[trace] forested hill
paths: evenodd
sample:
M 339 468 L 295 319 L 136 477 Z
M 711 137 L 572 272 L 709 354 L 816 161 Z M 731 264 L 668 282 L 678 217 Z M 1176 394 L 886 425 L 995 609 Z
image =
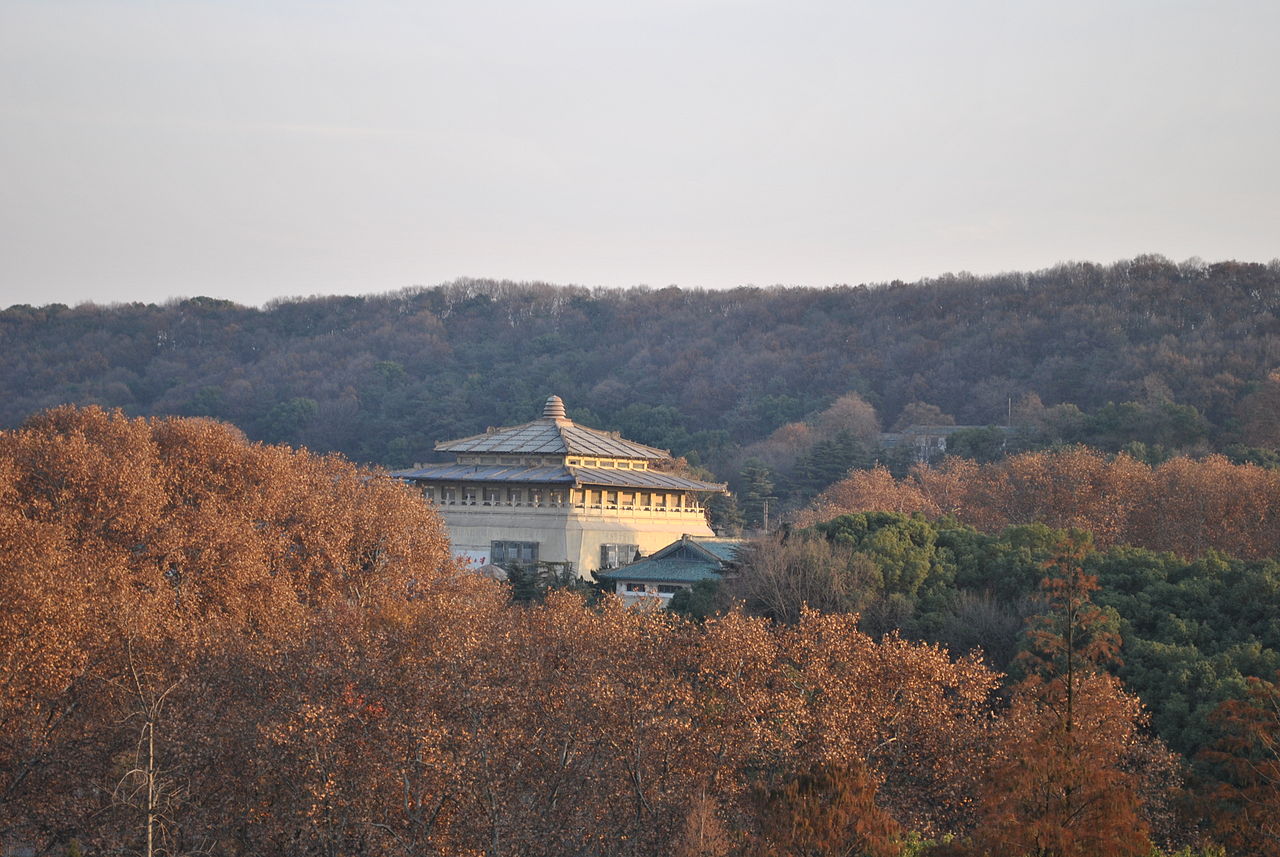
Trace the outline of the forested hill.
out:
M 1242 409 L 1280 363 L 1280 265 L 1229 262 L 1203 266 L 1144 257 L 1112 265 L 1068 264 L 1033 273 L 984 277 L 950 276 L 913 284 L 820 288 L 742 288 L 726 291 L 639 288 L 617 291 L 469 280 L 375 297 L 327 297 L 276 302 L 260 310 L 202 297 L 158 305 L 13 306 L 0 313 L 0 423 L 12 427 L 37 410 L 63 402 L 96 403 L 136 414 L 206 415 L 232 421 L 253 438 L 339 451 L 357 460 L 397 465 L 427 458 L 435 441 L 532 419 L 550 392 L 564 397 L 573 418 L 714 462 L 727 461 L 726 450 L 761 439 L 782 424 L 811 416 L 852 390 L 874 405 L 887 428 L 910 402 L 932 404 L 962 424 L 1003 423 L 1009 403 L 1035 393 L 1047 406 L 1068 402 L 1094 413 L 1111 402 L 1159 402 L 1195 407 L 1205 444 L 1249 443 Z

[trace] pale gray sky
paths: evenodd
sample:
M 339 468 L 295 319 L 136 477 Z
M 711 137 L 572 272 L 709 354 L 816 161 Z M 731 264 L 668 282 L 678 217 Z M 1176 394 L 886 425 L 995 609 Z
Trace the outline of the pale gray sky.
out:
M 471 276 L 612 286 L 822 285 L 1039 268 L 1070 259 L 1106 262 L 1143 253 L 1266 261 L 1280 255 L 1280 4 L 1274 0 L 1069 0 L 1065 2 L 613 0 L 361 0 L 0 0 L 0 304 L 148 301 L 203 294 L 254 304 L 276 296 L 377 292 Z

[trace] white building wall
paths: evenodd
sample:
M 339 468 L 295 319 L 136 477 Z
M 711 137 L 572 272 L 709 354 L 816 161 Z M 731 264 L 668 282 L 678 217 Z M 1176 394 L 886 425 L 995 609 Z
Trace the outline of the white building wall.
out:
M 655 552 L 686 534 L 698 537 L 714 536 L 702 510 L 692 508 L 659 510 L 628 509 L 596 509 L 564 504 L 559 506 L 457 505 L 438 506 L 449 532 L 455 555 L 463 555 L 473 559 L 487 558 L 493 541 L 539 542 L 539 560 L 550 562 L 573 562 L 576 574 L 583 576 L 599 567 L 602 544 L 636 544 L 645 556 Z

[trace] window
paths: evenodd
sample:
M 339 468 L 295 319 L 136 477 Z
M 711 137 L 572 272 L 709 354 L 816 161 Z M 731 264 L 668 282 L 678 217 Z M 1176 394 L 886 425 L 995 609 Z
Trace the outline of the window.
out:
M 509 488 L 507 492 L 507 501 L 509 505 L 516 506 L 521 505 L 522 499 L 522 492 L 520 488 Z
M 601 544 L 601 551 L 600 568 L 605 569 L 612 569 L 631 563 L 635 558 L 638 551 L 638 544 Z
M 542 489 L 538 488 L 531 488 L 529 491 L 530 505 L 537 506 L 541 505 L 542 501 Z
M 433 486 L 429 485 L 421 485 L 421 492 L 425 500 L 432 501 L 435 499 L 435 491 Z
M 473 486 L 463 486 L 462 493 L 463 505 L 475 505 L 477 501 L 477 489 Z
M 565 502 L 565 495 L 563 491 L 559 489 L 551 489 L 548 493 L 548 501 L 551 506 L 562 506 Z
M 659 584 L 657 588 L 660 594 L 673 594 L 684 588 L 680 586 L 672 584 Z
M 538 562 L 538 551 L 539 543 L 535 542 L 501 541 L 491 541 L 490 561 L 495 564 L 506 563 L 532 564 Z
M 626 583 L 626 591 L 629 592 L 643 593 L 647 591 L 644 583 Z
M 442 503 L 448 505 L 454 505 L 457 501 L 457 494 L 456 487 L 451 485 L 441 487 L 441 491 Z
M 498 505 L 499 503 L 500 494 L 499 489 L 487 487 L 483 489 L 483 505 Z

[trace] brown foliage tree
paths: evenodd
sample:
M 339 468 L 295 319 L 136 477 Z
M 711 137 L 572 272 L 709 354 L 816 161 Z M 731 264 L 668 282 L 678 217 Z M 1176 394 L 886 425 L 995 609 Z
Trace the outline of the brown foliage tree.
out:
M 1201 756 L 1216 769 L 1218 779 L 1207 788 L 1204 797 L 1208 817 L 1212 819 L 1214 835 L 1234 853 L 1270 857 L 1280 854 L 1280 673 L 1274 682 L 1250 677 L 1247 697 L 1224 702 L 1215 713 L 1214 720 L 1223 735 L 1216 745 Z
M 1271 371 L 1260 385 L 1258 389 L 1241 399 L 1237 407 L 1237 418 L 1240 423 L 1240 433 L 1244 442 L 1251 446 L 1280 449 L 1280 371 Z
M 818 765 L 759 792 L 757 799 L 759 838 L 747 852 L 754 857 L 842 857 L 853 854 L 869 857 L 894 857 L 902 851 L 898 839 L 901 829 L 875 801 L 875 783 L 862 766 L 856 764 L 846 768 Z
M 1141 814 L 1144 784 L 1135 769 L 1135 748 L 1145 742 L 1140 733 L 1143 717 L 1139 700 L 1123 692 L 1117 681 L 1101 669 L 1116 658 L 1120 642 L 1089 597 L 1098 584 L 1080 569 L 1084 543 L 1063 543 L 1059 555 L 1048 563 L 1041 590 L 1045 611 L 1029 620 L 1026 651 L 1020 657 L 1029 674 L 1015 690 L 1010 712 L 981 792 L 982 821 L 973 838 L 978 849 L 997 854 L 1025 854 L 1040 857 L 1098 857 L 1147 854 L 1151 849 L 1148 825 Z
M 229 746 L 251 757 L 265 700 L 258 692 L 266 665 L 337 610 L 359 609 L 377 599 L 403 599 L 436 587 L 457 588 L 440 520 L 400 487 L 341 462 L 283 448 L 251 446 L 232 428 L 202 420 L 136 420 L 98 409 L 59 408 L 34 418 L 19 430 L 0 435 L 0 590 L 16 595 L 0 605 L 0 633 L 8 656 L 0 664 L 0 684 L 13 691 L 0 700 L 0 834 L 22 842 L 55 843 L 78 839 L 88 847 L 180 851 L 217 838 L 205 824 L 244 796 L 227 794 Z M 219 673 L 216 663 L 242 665 Z
M 626 857 L 682 852 L 720 855 L 739 847 L 822 848 L 842 844 L 891 853 L 897 828 L 933 835 L 969 833 L 977 823 L 980 796 L 990 818 L 1013 812 L 995 791 L 983 792 L 983 760 L 1052 758 L 1057 699 L 1029 692 L 1007 717 L 991 707 L 998 676 L 974 659 L 953 660 L 942 649 L 859 632 L 856 617 L 801 611 L 786 625 L 733 612 L 698 625 L 669 614 L 626 610 L 614 598 L 589 609 L 578 596 L 556 592 L 542 604 L 515 608 L 500 585 L 456 570 L 435 513 L 402 487 L 333 458 L 246 443 L 232 428 L 201 420 L 135 420 L 100 410 L 59 409 L 0 440 L 0 838 L 54 850 L 78 841 L 102 852 L 337 855 L 403 854 Z M 1073 730 L 1083 756 L 1110 772 L 1118 736 L 1133 736 L 1127 696 L 1084 682 L 1075 692 Z M 1109 782 L 1123 792 L 1129 781 L 1118 773 Z
M 876 510 L 924 514 L 931 517 L 947 514 L 981 530 L 993 533 L 1012 525 L 1040 522 L 1056 528 L 1077 528 L 1091 532 L 1100 548 L 1123 543 L 1193 557 L 1213 548 L 1245 559 L 1280 555 L 1280 472 L 1248 464 L 1233 464 L 1220 455 L 1197 460 L 1179 456 L 1153 468 L 1124 454 L 1109 457 L 1090 449 L 1076 447 L 1058 451 L 1024 453 L 985 465 L 948 457 L 937 469 L 921 464 L 900 480 L 882 469 L 856 472 L 827 489 L 797 516 L 797 523 L 807 525 L 848 513 Z

